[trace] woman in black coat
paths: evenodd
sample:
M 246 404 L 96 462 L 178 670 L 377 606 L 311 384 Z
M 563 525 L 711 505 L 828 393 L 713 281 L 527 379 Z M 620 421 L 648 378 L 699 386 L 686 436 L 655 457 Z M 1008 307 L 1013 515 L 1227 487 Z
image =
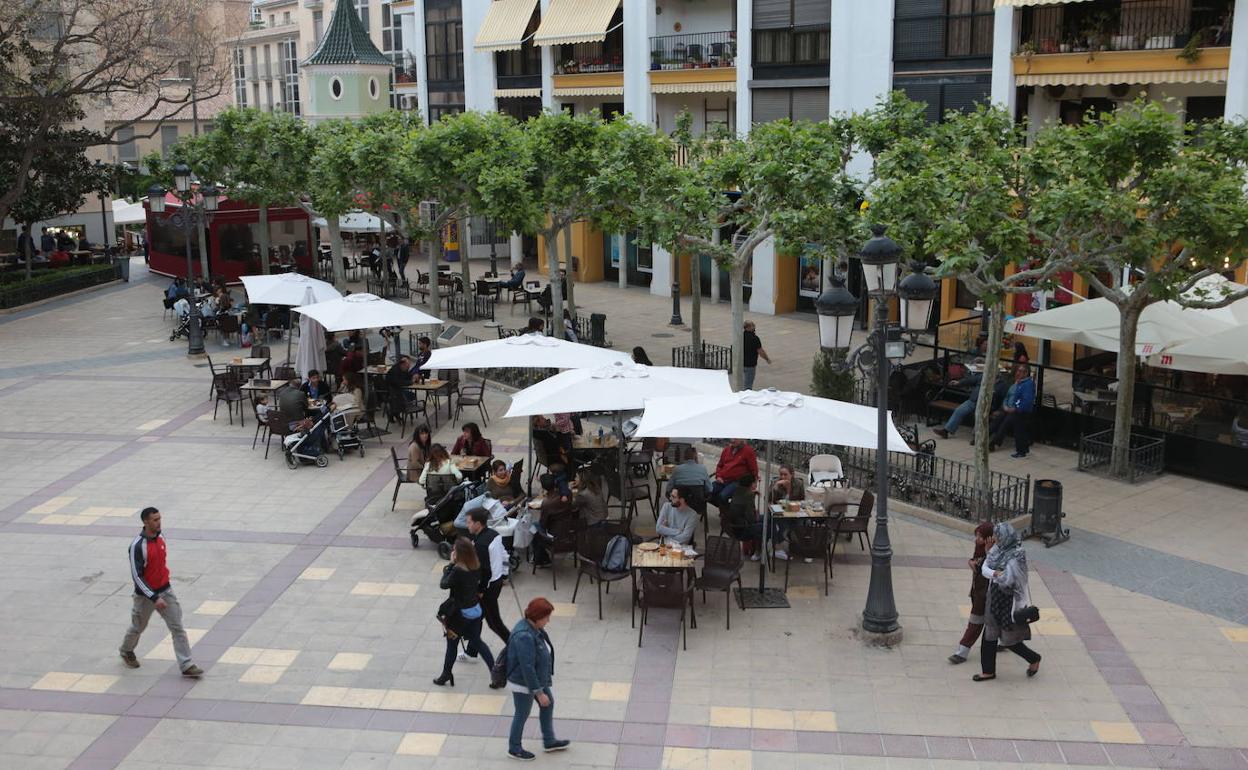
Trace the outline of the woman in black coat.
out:
M 481 638 L 483 611 L 479 603 L 480 566 L 475 548 L 469 538 L 459 537 L 455 542 L 450 562 L 444 570 L 440 584 L 441 588 L 449 590 L 449 597 L 439 612 L 445 628 L 446 650 L 442 674 L 432 682 L 438 686 L 454 685 L 453 670 L 460 638 L 467 640 L 467 653 L 479 655 L 489 671 L 493 669 L 494 663 L 493 655 Z

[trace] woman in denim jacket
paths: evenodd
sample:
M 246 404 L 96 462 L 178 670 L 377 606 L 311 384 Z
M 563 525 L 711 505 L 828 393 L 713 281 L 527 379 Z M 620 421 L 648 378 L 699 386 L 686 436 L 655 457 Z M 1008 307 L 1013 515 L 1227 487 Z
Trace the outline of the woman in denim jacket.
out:
M 536 755 L 525 750 L 521 744 L 524 727 L 535 699 L 539 707 L 539 718 L 545 752 L 565 750 L 571 742 L 556 739 L 553 724 L 554 701 L 551 689 L 554 667 L 553 644 L 544 629 L 553 611 L 553 607 L 547 599 L 540 597 L 529 602 L 522 619 L 513 627 L 507 646 L 507 689 L 512 692 L 515 709 L 508 745 L 509 755 L 515 759 L 532 760 Z

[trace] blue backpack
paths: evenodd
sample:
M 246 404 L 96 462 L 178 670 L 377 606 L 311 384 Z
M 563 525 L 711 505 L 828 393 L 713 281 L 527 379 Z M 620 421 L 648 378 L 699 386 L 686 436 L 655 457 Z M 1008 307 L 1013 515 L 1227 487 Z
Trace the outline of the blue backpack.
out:
M 617 573 L 628 571 L 631 554 L 631 543 L 628 537 L 621 535 L 616 535 L 608 541 L 603 558 L 600 563 L 600 567 L 603 571 Z

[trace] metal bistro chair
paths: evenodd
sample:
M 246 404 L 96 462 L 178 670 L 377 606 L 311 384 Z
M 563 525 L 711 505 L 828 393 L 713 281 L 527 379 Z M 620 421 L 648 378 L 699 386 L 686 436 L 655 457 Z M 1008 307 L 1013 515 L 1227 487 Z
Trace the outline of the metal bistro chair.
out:
M 829 579 L 831 572 L 829 541 L 830 529 L 825 525 L 812 522 L 803 522 L 804 526 L 800 525 L 792 527 L 788 533 L 788 557 L 785 568 L 785 588 L 787 592 L 790 567 L 796 559 L 819 559 L 822 563 L 822 568 L 826 597 L 829 590 Z
M 459 395 L 456 402 L 452 424 L 457 424 L 462 410 L 465 406 L 478 408 L 482 421 L 482 427 L 488 427 L 488 412 L 484 404 L 484 388 L 487 380 L 483 377 L 479 383 L 464 385 L 460 388 Z
M 588 575 L 592 584 L 597 583 L 598 593 L 598 618 L 602 620 L 602 605 L 603 583 L 607 585 L 608 595 L 610 583 L 629 578 L 630 570 L 628 566 L 621 572 L 611 572 L 604 569 L 602 564 L 609 543 L 616 536 L 630 537 L 627 522 L 608 521 L 581 532 L 578 538 L 576 557 L 578 565 L 578 572 L 572 600 L 574 605 L 582 575 Z M 631 542 L 628 548 L 631 556 Z
M 578 548 L 579 520 L 575 512 L 570 512 L 564 515 L 556 516 L 547 522 L 547 532 L 552 539 L 547 542 L 546 549 L 551 561 L 550 567 L 552 578 L 552 590 L 557 591 L 557 571 L 556 556 L 568 554 L 577 554 Z M 534 561 L 533 574 L 536 574 L 538 562 Z
M 267 446 L 267 439 L 268 425 L 267 420 L 262 417 L 259 411 L 259 403 L 253 399 L 252 403 L 253 409 L 253 415 L 256 419 L 257 425 L 253 440 L 252 450 L 254 451 L 259 438 L 263 435 L 266 439 Z
M 274 409 L 268 413 L 266 424 L 268 434 L 266 438 L 266 443 L 265 460 L 269 455 L 270 445 L 272 438 L 277 437 L 279 441 L 279 449 L 284 446 L 284 439 L 292 433 L 287 422 L 281 415 L 278 410 Z
M 215 421 L 220 402 L 225 401 L 227 405 L 227 412 L 232 426 L 232 419 L 234 404 L 239 404 L 240 425 L 245 425 L 245 416 L 242 403 L 245 398 L 241 390 L 241 384 L 239 375 L 233 372 L 227 372 L 221 375 L 215 387 L 214 408 L 213 417 Z
M 392 505 L 391 510 L 393 511 L 397 503 L 397 496 L 402 485 L 416 483 L 416 479 L 411 478 L 409 469 L 400 463 L 398 456 L 394 447 L 390 447 L 390 452 L 395 472 L 395 485 L 392 497 Z
M 851 540 L 853 535 L 858 534 L 860 549 L 864 550 L 862 540 L 866 537 L 866 548 L 871 546 L 869 528 L 874 502 L 874 496 L 870 490 L 864 490 L 859 503 L 847 503 L 847 505 L 857 507 L 856 515 L 852 517 L 846 516 L 841 517 L 836 523 L 830 557 L 834 557 L 836 542 L 842 534 L 848 535 Z
M 695 581 L 694 588 L 701 591 L 705 605 L 707 591 L 724 591 L 726 598 L 726 629 L 730 630 L 730 612 L 732 601 L 731 589 L 734 582 L 738 588 L 738 595 L 741 611 L 745 610 L 744 602 L 740 602 L 741 572 L 744 561 L 740 542 L 730 536 L 708 536 L 706 540 L 705 555 L 702 573 Z
M 641 647 L 649 608 L 653 607 L 672 609 L 679 609 L 682 635 L 682 649 L 687 650 L 687 629 L 685 621 L 687 613 L 690 618 L 690 625 L 696 629 L 696 618 L 693 614 L 693 583 L 687 579 L 687 570 L 671 571 L 639 570 L 640 584 L 638 588 L 637 600 L 641 610 L 641 620 L 639 627 L 638 646 Z

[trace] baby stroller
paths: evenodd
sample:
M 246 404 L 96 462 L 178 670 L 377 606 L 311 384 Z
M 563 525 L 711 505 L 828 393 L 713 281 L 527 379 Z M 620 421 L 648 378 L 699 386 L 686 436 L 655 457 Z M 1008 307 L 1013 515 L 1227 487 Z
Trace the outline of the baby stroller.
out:
M 415 515 L 410 525 L 410 536 L 413 549 L 417 547 L 422 533 L 432 543 L 436 544 L 439 555 L 446 560 L 450 558 L 452 544 L 457 533 L 453 525 L 454 520 L 466 502 L 480 494 L 485 485 L 478 482 L 464 481 L 453 486 L 432 505 L 428 505 L 428 500 L 434 498 L 432 494 L 427 500 L 427 508 Z
M 301 461 L 312 463 L 323 468 L 328 466 L 328 457 L 322 452 L 321 440 L 323 436 L 325 423 L 331 419 L 330 414 L 322 415 L 310 428 L 292 433 L 283 439 L 283 447 L 287 466 L 293 470 L 297 469 Z
M 333 436 L 339 458 L 344 459 L 346 451 L 358 450 L 360 456 L 364 457 L 365 452 L 363 443 L 360 438 L 351 415 L 346 410 L 334 411 L 330 416 L 329 428 Z
M 178 322 L 171 332 L 169 340 L 174 341 L 180 338 L 189 338 L 189 328 L 192 320 L 189 312 L 187 313 L 178 315 Z

